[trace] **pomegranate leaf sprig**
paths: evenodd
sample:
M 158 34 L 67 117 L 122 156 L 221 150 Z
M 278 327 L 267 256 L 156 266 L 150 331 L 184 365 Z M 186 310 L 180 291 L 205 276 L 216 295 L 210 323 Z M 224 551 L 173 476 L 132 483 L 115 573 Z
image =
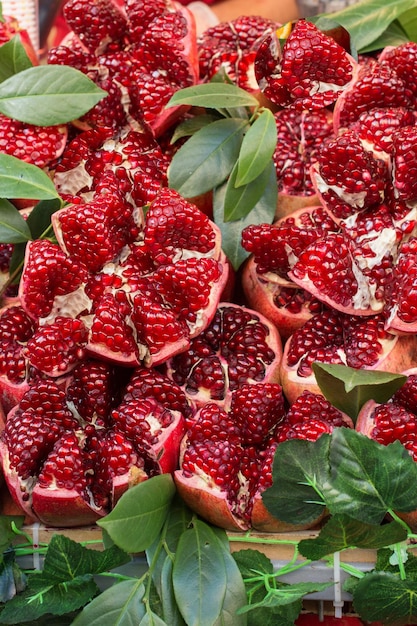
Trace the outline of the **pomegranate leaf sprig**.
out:
M 309 19 L 315 23 L 318 28 L 324 30 L 333 28 L 338 25 L 342 26 L 349 32 L 352 49 L 362 54 L 377 51 L 388 45 L 396 46 L 409 41 L 417 41 L 417 8 L 414 0 L 362 0 L 338 11 L 320 14 Z
M 172 139 L 174 143 L 185 136 L 190 136 L 174 155 L 168 170 L 168 184 L 188 199 L 212 192 L 214 219 L 222 232 L 223 249 L 236 270 L 249 255 L 240 244 L 242 229 L 249 224 L 273 221 L 277 202 L 277 185 L 276 174 L 272 158 L 277 142 L 277 130 L 272 112 L 267 108 L 262 107 L 254 95 L 230 83 L 221 81 L 218 76 L 209 83 L 201 84 L 180 90 L 173 95 L 167 106 L 187 105 L 193 107 L 197 114 L 179 125 Z

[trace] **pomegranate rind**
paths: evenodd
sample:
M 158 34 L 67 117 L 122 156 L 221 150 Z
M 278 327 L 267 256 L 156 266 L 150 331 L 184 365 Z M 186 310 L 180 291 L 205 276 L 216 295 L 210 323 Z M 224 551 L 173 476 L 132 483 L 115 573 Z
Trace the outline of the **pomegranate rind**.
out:
M 276 296 L 282 287 L 294 287 L 294 289 L 300 289 L 295 283 L 281 279 L 277 275 L 274 280 L 268 280 L 268 273 L 263 278 L 257 273 L 255 260 L 252 256 L 245 264 L 242 270 L 242 286 L 245 298 L 249 306 L 263 315 L 274 324 L 283 340 L 287 339 L 309 319 L 312 315 L 307 306 L 303 306 L 299 313 L 289 311 L 282 307 L 278 307 L 275 301 Z M 279 374 L 277 382 L 281 379 Z
M 253 529 L 259 532 L 276 533 L 294 532 L 312 529 L 316 526 L 326 517 L 327 513 L 326 509 L 324 509 L 321 515 L 317 517 L 314 521 L 307 524 L 293 524 L 280 520 L 272 515 L 265 506 L 262 499 L 262 494 L 259 493 L 254 496 L 251 518 L 251 524 Z
M 409 334 L 400 336 L 392 335 L 391 345 L 389 350 L 383 351 L 382 355 L 372 366 L 366 369 L 396 373 L 400 373 L 413 367 L 417 362 L 417 336 Z M 314 374 L 304 377 L 300 377 L 297 373 L 297 365 L 293 367 L 288 366 L 288 353 L 291 348 L 291 336 L 285 345 L 283 355 L 280 371 L 281 384 L 283 388 L 284 394 L 289 403 L 293 404 L 296 399 L 306 390 L 323 395 L 318 385 Z
M 177 490 L 180 496 L 191 509 L 200 515 L 206 520 L 214 525 L 229 531 L 241 531 L 248 530 L 250 526 L 232 513 L 225 492 L 213 484 L 208 485 L 208 483 L 200 477 L 196 476 L 189 477 L 185 477 L 181 469 L 174 472 L 174 479 Z

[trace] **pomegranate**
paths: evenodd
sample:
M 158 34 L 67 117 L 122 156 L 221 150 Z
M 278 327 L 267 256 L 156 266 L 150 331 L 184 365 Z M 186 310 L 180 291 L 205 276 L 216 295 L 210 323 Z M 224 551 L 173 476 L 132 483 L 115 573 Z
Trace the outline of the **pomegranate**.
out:
M 388 60 L 384 62 L 373 59 L 368 62 L 359 65 L 354 77 L 338 97 L 334 109 L 334 123 L 336 132 L 346 128 L 358 119 L 362 113 L 376 107 L 381 108 L 388 108 L 403 107 L 412 109 L 415 105 L 415 97 L 410 87 L 409 78 L 405 80 L 401 77 L 396 68 L 390 64 Z
M 258 47 L 265 36 L 272 33 L 279 25 L 272 20 L 259 16 L 248 16 L 244 15 L 235 19 L 217 24 L 208 28 L 201 33 L 197 40 L 199 64 L 200 80 L 208 81 L 219 72 L 224 71 L 228 78 L 240 87 L 251 92 L 258 92 L 259 88 L 254 76 L 254 63 Z
M 52 379 L 46 379 L 28 389 L 19 403 L 8 413 L 5 427 L 0 440 L 0 453 L 4 475 L 12 497 L 25 514 L 48 525 L 66 527 L 88 525 L 109 512 L 123 492 L 131 486 L 161 472 L 173 472 L 177 465 L 180 442 L 184 433 L 184 417 L 180 411 L 171 407 L 169 394 L 164 396 L 159 391 L 162 374 L 157 374 L 155 378 L 156 393 L 152 393 L 151 384 L 143 395 L 138 383 L 132 382 L 125 395 L 123 388 L 128 374 L 107 363 L 88 359 L 83 361 L 74 369 L 65 386 L 60 386 Z M 176 391 L 173 383 L 167 380 L 165 384 L 170 389 Z M 150 370 L 147 375 L 149 384 L 151 376 Z
M 6 413 L 19 402 L 29 385 L 28 381 L 31 376 L 30 366 L 24 354 L 25 347 L 35 331 L 36 325 L 19 304 L 10 304 L 0 309 L 0 403 Z
M 328 211 L 320 205 L 299 209 L 272 224 L 249 225 L 242 231 L 242 245 L 251 255 L 244 265 L 242 272 L 242 287 L 247 303 L 270 319 L 277 327 L 282 338 L 286 339 L 309 318 L 323 308 L 322 303 L 309 292 L 289 279 L 289 271 L 303 249 L 309 246 L 317 237 L 326 236 L 332 232 L 337 232 L 338 226 Z
M 262 92 L 274 104 L 285 107 L 293 104 L 300 110 L 320 110 L 335 103 L 340 93 L 344 92 L 356 73 L 358 64 L 334 39 L 318 29 L 315 25 L 304 19 L 298 19 L 286 38 L 288 26 L 266 37 L 259 47 L 255 61 L 255 75 Z M 286 39 L 282 47 L 280 40 L 281 35 Z
M 398 440 L 417 463 L 417 368 L 413 367 L 402 372 L 407 378 L 405 384 L 393 394 L 390 400 L 384 403 L 378 403 L 373 400 L 368 400 L 361 409 L 357 418 L 355 427 L 357 431 L 373 439 L 384 446 Z M 417 528 L 417 511 L 397 513 L 411 528 L 415 533 Z
M 382 312 L 388 319 L 392 306 L 390 302 L 395 278 L 400 270 L 396 268 L 399 258 L 399 251 L 406 243 L 416 223 L 409 213 L 398 219 L 387 204 L 378 204 L 362 211 L 358 211 L 346 219 L 338 221 L 333 218 L 329 210 L 322 207 L 312 207 L 300 210 L 273 225 L 265 224 L 247 227 L 242 234 L 242 246 L 254 255 L 257 277 L 269 290 L 269 283 L 282 283 L 282 278 L 295 284 L 326 305 L 349 315 L 373 315 Z M 249 279 L 253 283 L 251 263 L 244 277 L 244 289 L 252 306 L 256 308 L 257 304 L 251 297 Z M 257 298 L 261 304 L 262 300 L 267 315 L 269 297 Z M 409 332 L 413 331 L 411 324 Z
M 66 353 L 72 368 L 85 352 L 130 366 L 144 362 L 148 365 L 161 363 L 171 356 L 187 348 L 191 339 L 199 334 L 211 321 L 227 280 L 227 266 L 221 253 L 219 229 L 202 213 L 173 190 L 162 189 L 150 205 L 144 219 L 142 212 L 125 198 L 118 188 L 103 186 L 100 194 L 98 190 L 90 203 L 71 203 L 53 215 L 53 224 L 59 245 L 42 239 L 28 243 L 19 294 L 22 307 L 39 326 L 30 342 L 36 347 L 36 368 L 52 376 L 49 350 L 63 324 L 67 324 L 68 341 Z M 60 363 L 57 369 L 61 375 L 64 366 Z
M 193 15 L 187 8 L 171 0 L 148 3 L 141 0 L 119 2 L 112 0 L 67 0 L 63 10 L 70 32 L 58 47 L 51 48 L 47 63 L 73 65 L 88 75 L 99 85 L 107 90 L 108 96 L 80 121 L 82 128 L 97 127 L 104 121 L 105 125 L 137 128 L 144 125 L 150 128 L 158 137 L 184 112 L 182 106 L 165 110 L 165 105 L 177 89 L 195 84 L 198 79 L 198 65 L 196 31 Z
M 264 532 L 279 532 L 306 528 L 301 525 L 284 523 L 272 517 L 262 502 L 262 492 L 272 484 L 272 462 L 275 454 L 279 454 L 279 444 L 287 439 L 298 438 L 313 440 L 337 426 L 353 427 L 351 420 L 328 403 L 322 396 L 307 392 L 286 412 L 282 388 L 277 383 L 261 383 L 257 385 L 245 384 L 232 393 L 230 409 L 226 411 L 214 403 L 208 403 L 199 410 L 193 423 L 188 429 L 182 445 L 179 469 L 174 474 L 178 491 L 186 503 L 199 514 L 212 523 L 229 530 L 243 530 L 251 528 Z M 311 526 L 319 522 L 320 516 Z
M 286 399 L 291 403 L 306 389 L 320 393 L 312 368 L 313 362 L 344 364 L 357 369 L 372 369 L 398 373 L 413 366 L 417 361 L 417 336 L 413 334 L 401 336 L 395 335 L 386 331 L 382 314 L 371 316 L 352 316 L 341 313 L 333 309 L 327 309 L 315 315 L 291 336 L 285 345 L 281 367 L 281 382 Z
M 152 201 L 161 187 L 167 187 L 167 169 L 169 161 L 150 132 L 129 131 L 102 127 L 80 133 L 68 143 L 61 157 L 54 166 L 52 173 L 55 186 L 62 198 L 72 202 L 76 196 L 86 201 L 90 200 L 94 192 L 110 184 L 114 187 L 116 180 L 121 192 L 128 194 L 135 203 L 142 206 Z
M 168 377 L 182 388 L 191 406 L 195 409 L 201 408 L 208 402 L 212 402 L 226 410 L 229 408 L 233 392 L 244 384 L 256 384 L 270 382 L 278 382 L 278 375 L 282 354 L 282 345 L 280 336 L 273 324 L 261 314 L 237 304 L 222 302 L 218 307 L 210 325 L 192 341 L 188 350 L 181 353 L 166 361 L 164 368 Z

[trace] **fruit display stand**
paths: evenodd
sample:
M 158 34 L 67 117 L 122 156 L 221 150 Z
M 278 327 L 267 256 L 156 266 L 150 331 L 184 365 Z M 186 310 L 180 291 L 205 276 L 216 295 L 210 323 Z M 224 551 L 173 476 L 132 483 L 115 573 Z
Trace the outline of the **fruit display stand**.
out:
M 351 549 L 340 554 L 333 555 L 333 568 L 323 561 L 319 561 L 305 565 L 294 571 L 281 577 L 283 583 L 309 582 L 332 583 L 326 590 L 306 595 L 303 604 L 303 610 L 300 616 L 300 626 L 312 626 L 312 622 L 303 621 L 303 617 L 317 616 L 317 623 L 354 626 L 363 622 L 358 622 L 351 605 L 352 596 L 343 590 L 343 584 L 349 575 L 342 569 L 343 563 L 365 572 L 371 570 L 375 562 L 376 551 L 368 549 Z M 294 562 L 294 544 L 303 539 L 314 538 L 318 533 L 318 529 L 305 531 L 278 533 L 251 533 L 249 543 L 244 533 L 228 533 L 230 546 L 232 552 L 254 547 L 270 559 L 277 571 L 288 564 L 302 564 L 303 558 Z M 49 543 L 54 534 L 61 534 L 78 543 L 87 544 L 89 548 L 100 550 L 103 546 L 101 529 L 97 525 L 75 528 L 51 528 L 38 523 L 24 525 L 23 530 L 26 536 L 16 538 L 16 546 L 20 541 L 25 542 L 29 536 L 33 543 L 34 553 L 19 558 L 19 566 L 29 569 L 38 569 L 42 567 L 42 556 L 36 552 L 36 548 Z M 118 571 L 127 575 L 140 576 L 147 567 L 143 554 L 133 556 L 132 562 L 119 568 Z M 104 587 L 109 583 L 106 579 L 98 583 Z

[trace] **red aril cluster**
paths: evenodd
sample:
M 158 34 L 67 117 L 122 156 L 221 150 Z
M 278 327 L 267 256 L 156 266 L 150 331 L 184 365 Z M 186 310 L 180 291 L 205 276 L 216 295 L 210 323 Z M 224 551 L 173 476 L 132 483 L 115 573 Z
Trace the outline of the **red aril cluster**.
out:
M 178 89 L 195 84 L 198 79 L 198 65 L 195 23 L 187 8 L 171 0 L 148 2 L 141 0 L 119 2 L 115 0 L 67 0 L 63 10 L 65 19 L 71 31 L 58 47 L 51 49 L 48 55 L 48 63 L 73 65 L 85 73 L 108 92 L 108 96 L 81 119 L 80 123 L 83 128 L 104 126 L 137 128 L 146 125 L 158 136 L 172 124 L 182 112 L 181 108 L 165 110 L 166 103 Z
M 175 479 L 178 491 L 188 505 L 211 522 L 229 530 L 242 530 L 250 528 L 265 532 L 275 532 L 305 528 L 295 521 L 292 526 L 272 517 L 266 509 L 262 501 L 262 492 L 272 484 L 272 464 L 274 455 L 279 453 L 279 444 L 287 439 L 296 438 L 313 441 L 325 433 L 330 433 L 334 427 L 353 427 L 352 420 L 329 404 L 320 394 L 307 392 L 287 411 L 281 386 L 276 383 L 261 383 L 257 385 L 246 384 L 233 392 L 229 411 L 209 402 L 199 410 L 183 441 L 180 459 L 180 469 L 175 472 Z M 311 526 L 319 522 L 318 517 Z
M 141 375 L 141 370 L 133 371 L 133 378 L 127 389 L 126 382 L 129 372 L 108 363 L 89 359 L 81 362 L 65 380 L 44 379 L 28 389 L 19 403 L 8 414 L 0 445 L 2 466 L 8 487 L 13 498 L 27 516 L 41 521 L 48 525 L 66 527 L 90 524 L 108 512 L 127 488 L 158 473 L 174 471 L 177 465 L 180 442 L 184 433 L 184 416 L 178 409 L 178 402 L 171 404 L 170 395 L 181 397 L 181 391 L 170 381 L 159 374 L 155 375 L 155 394 L 149 384 L 152 373 L 147 371 L 148 387 L 143 392 L 137 381 Z M 165 396 L 159 392 L 161 384 L 172 393 Z

